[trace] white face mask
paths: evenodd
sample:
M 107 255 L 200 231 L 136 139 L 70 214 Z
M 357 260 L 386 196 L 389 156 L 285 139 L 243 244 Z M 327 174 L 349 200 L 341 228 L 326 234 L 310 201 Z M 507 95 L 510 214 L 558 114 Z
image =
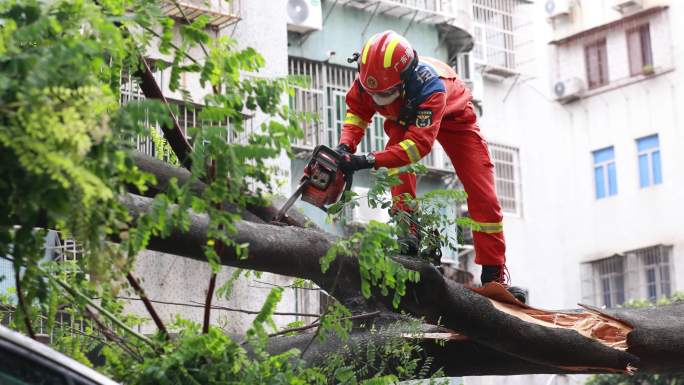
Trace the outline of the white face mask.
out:
M 385 106 L 390 104 L 399 97 L 400 93 L 400 91 L 398 90 L 387 96 L 382 96 L 371 94 L 371 95 L 373 99 L 376 104 L 381 106 Z

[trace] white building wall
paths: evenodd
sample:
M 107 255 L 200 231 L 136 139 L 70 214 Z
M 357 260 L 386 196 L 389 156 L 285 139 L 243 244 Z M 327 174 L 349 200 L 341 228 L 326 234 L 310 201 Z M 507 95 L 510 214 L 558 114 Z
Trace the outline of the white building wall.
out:
M 567 104 L 556 103 L 550 87 L 559 75 L 547 63 L 553 63 L 556 48 L 549 46 L 543 36 L 552 36 L 540 3 L 535 19 L 536 53 L 534 65 L 528 66 L 518 79 L 510 78 L 501 81 L 485 80 L 483 101 L 484 111 L 480 124 L 487 141 L 520 147 L 523 212 L 521 217 L 505 216 L 505 230 L 508 247 L 508 260 L 515 283 L 530 288 L 532 305 L 543 307 L 574 306 L 579 298 L 579 263 L 658 243 L 677 245 L 684 239 L 680 226 L 683 211 L 679 203 L 684 180 L 682 152 L 678 150 L 684 143 L 684 138 L 680 108 L 684 96 L 678 87 L 684 80 L 676 65 L 667 64 L 657 76 L 630 78 L 630 83 L 593 91 L 592 96 Z M 638 184 L 638 169 L 635 139 L 656 133 L 660 136 L 664 184 L 641 189 Z M 592 150 L 615 146 L 618 186 L 618 195 L 596 200 L 594 188 Z M 608 36 L 610 74 L 626 78 L 627 70 L 625 31 L 611 31 Z M 672 57 L 671 63 L 682 63 L 683 44 L 675 38 L 671 52 L 663 42 L 657 42 L 653 48 L 657 67 L 659 57 Z M 675 4 L 657 19 L 671 19 L 672 36 L 681 36 L 682 28 L 676 20 L 684 20 L 684 4 Z M 583 49 L 573 47 L 563 54 L 565 61 L 574 60 L 574 64 L 566 67 L 568 72 L 584 77 Z M 666 39 L 669 26 L 653 23 L 652 40 Z
M 609 8 L 613 1 L 581 1 L 581 15 L 574 15 L 577 25 L 564 26 L 555 32 L 546 20 L 543 2 L 534 6 L 535 63 L 526 68 L 518 79 L 510 78 L 500 81 L 485 80 L 481 126 L 488 141 L 520 146 L 522 177 L 523 216 L 504 218 L 508 263 L 514 284 L 529 289 L 531 306 L 543 308 L 573 308 L 582 300 L 580 267 L 582 262 L 608 257 L 614 254 L 660 244 L 673 245 L 673 290 L 684 291 L 684 208 L 681 202 L 684 197 L 684 116 L 684 76 L 679 68 L 684 62 L 684 2 L 670 1 L 667 11 L 650 17 L 656 76 L 629 78 L 625 29 L 611 29 L 606 34 L 611 84 L 576 102 L 561 104 L 553 100 L 552 84 L 558 79 L 576 76 L 584 79 L 586 75 L 583 43 L 560 48 L 548 45 L 550 40 L 619 18 L 620 14 Z M 662 160 L 663 184 L 640 189 L 635 139 L 655 133 L 659 135 Z M 592 151 L 614 145 L 619 194 L 602 199 L 595 199 Z M 585 376 L 536 376 L 470 377 L 464 380 L 467 385 L 509 384 L 579 384 L 584 382 Z

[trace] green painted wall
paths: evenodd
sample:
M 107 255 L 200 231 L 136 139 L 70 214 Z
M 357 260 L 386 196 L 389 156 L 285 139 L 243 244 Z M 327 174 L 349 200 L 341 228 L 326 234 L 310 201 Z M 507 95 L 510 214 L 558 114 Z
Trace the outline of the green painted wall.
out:
M 329 51 L 336 51 L 335 55 L 330 59 L 330 63 L 348 66 L 346 60 L 352 53 L 361 51 L 364 42 L 375 33 L 390 29 L 403 34 L 410 22 L 410 15 L 400 19 L 391 16 L 377 15 L 373 18 L 364 34 L 361 34 L 372 16 L 372 8 L 366 11 L 340 5 L 336 5 L 325 22 L 322 31 L 313 32 L 302 42 L 301 35 L 294 33 L 288 33 L 288 55 L 306 58 L 313 60 L 320 61 L 327 60 Z M 405 35 L 420 55 L 430 56 L 443 60 L 447 60 L 447 52 L 444 44 L 440 47 L 439 34 L 436 27 L 431 24 L 413 23 Z M 332 1 L 323 1 L 323 12 L 324 18 L 333 3 Z

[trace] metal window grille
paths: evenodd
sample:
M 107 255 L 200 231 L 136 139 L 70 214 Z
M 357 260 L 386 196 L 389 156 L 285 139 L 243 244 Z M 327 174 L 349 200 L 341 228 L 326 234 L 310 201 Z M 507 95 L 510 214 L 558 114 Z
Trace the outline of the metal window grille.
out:
M 601 305 L 609 308 L 624 303 L 626 299 L 625 290 L 625 258 L 621 255 L 618 255 L 599 261 L 595 263 L 594 269 L 600 293 Z
M 446 0 L 388 0 L 388 2 L 403 5 L 403 6 L 422 10 L 434 12 L 450 12 L 450 1 Z
M 582 291 L 583 301 L 600 306 L 613 307 L 630 300 L 649 300 L 654 301 L 671 295 L 674 286 L 672 270 L 672 246 L 656 245 L 619 254 L 601 260 L 582 264 Z
M 338 142 L 346 112 L 346 106 L 345 97 L 356 76 L 356 69 L 298 58 L 290 56 L 288 69 L 289 75 L 294 76 L 296 80 L 294 87 L 294 95 L 290 97 L 290 106 L 298 113 L 302 114 L 300 121 L 300 126 L 304 133 L 303 138 L 295 142 L 293 146 L 310 149 L 320 144 L 335 146 Z M 363 140 L 358 147 L 361 152 L 369 152 L 383 149 L 385 144 L 383 129 L 384 118 L 380 116 L 375 116 L 368 128 Z
M 9 288 L 15 287 L 14 276 L 14 269 L 11 261 L 0 257 L 0 295 L 6 294 Z M 0 320 L 2 317 L 0 314 Z
M 515 147 L 490 143 L 489 147 L 494 168 L 496 189 L 498 197 L 504 212 L 516 215 L 522 215 L 521 190 L 519 155 L 519 149 Z
M 175 105 L 177 112 L 176 118 L 180 128 L 185 136 L 190 140 L 192 139 L 190 135 L 189 130 L 200 125 L 207 126 L 213 126 L 215 125 L 224 126 L 226 130 L 226 140 L 232 143 L 246 143 L 250 135 L 255 132 L 253 118 L 248 115 L 244 115 L 241 129 L 239 129 L 227 119 L 221 122 L 213 121 L 203 121 L 198 117 L 203 108 L 201 104 L 192 104 L 177 100 L 167 99 L 169 103 Z M 120 104 L 124 104 L 134 101 L 145 99 L 137 81 L 129 72 L 123 71 L 121 75 Z M 157 154 L 157 149 L 152 139 L 148 136 L 138 136 L 132 140 L 137 150 L 147 155 L 163 159 L 168 161 L 168 154 Z M 163 133 L 160 126 L 156 122 L 152 122 L 146 117 L 144 123 L 147 126 L 155 130 L 160 138 L 163 138 Z M 155 77 L 158 83 L 162 85 L 163 79 L 163 72 L 155 72 Z
M 309 282 L 300 287 L 294 288 L 295 300 L 295 313 L 306 314 L 315 314 L 318 312 L 320 305 L 320 300 L 315 300 L 320 297 L 319 290 L 312 284 Z M 297 315 L 295 320 L 300 320 L 306 323 L 310 323 L 315 321 L 315 317 L 312 317 Z
M 520 3 L 520 0 L 473 0 L 474 32 L 475 44 L 473 48 L 473 59 L 477 64 L 484 65 L 514 72 L 516 68 L 516 30 L 518 26 L 516 15 L 517 8 Z
M 671 259 L 672 248 L 664 245 L 659 245 L 640 249 L 629 253 L 634 254 L 638 262 L 639 270 L 639 279 L 634 283 L 639 285 L 638 290 L 639 298 L 654 301 L 660 298 L 671 296 L 672 292 Z

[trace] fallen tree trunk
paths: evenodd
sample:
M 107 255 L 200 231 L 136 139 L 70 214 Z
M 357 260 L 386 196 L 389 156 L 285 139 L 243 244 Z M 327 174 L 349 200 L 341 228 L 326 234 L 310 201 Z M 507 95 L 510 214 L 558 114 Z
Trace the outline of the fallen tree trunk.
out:
M 427 378 L 441 369 L 444 376 L 449 377 L 492 375 L 557 374 L 592 374 L 605 372 L 597 369 L 570 370 L 562 368 L 537 364 L 494 349 L 458 335 L 447 329 L 428 324 L 421 324 L 419 329 L 422 334 L 416 334 L 412 337 L 396 330 L 390 331 L 370 332 L 371 326 L 355 329 L 350 335 L 348 340 L 343 340 L 333 335 L 328 335 L 324 341 L 314 341 L 309 345 L 314 333 L 304 333 L 294 336 L 272 338 L 268 351 L 273 354 L 281 353 L 293 348 L 301 350 L 308 348 L 302 358 L 310 365 L 324 365 L 327 360 L 333 356 L 340 356 L 353 365 L 361 357 L 367 357 L 366 350 L 382 346 L 392 338 L 401 338 L 410 339 L 421 347 L 421 358 L 431 357 L 429 368 L 425 373 Z M 378 325 L 372 325 L 377 329 Z
M 445 279 L 434 267 L 416 260 L 397 258 L 398 263 L 421 273 L 421 281 L 409 286 L 400 306 L 402 310 L 433 323 L 440 322 L 445 327 L 469 338 L 468 342 L 448 342 L 443 349 L 430 350 L 443 355 L 459 354 L 463 356 L 444 358 L 448 360 L 466 360 L 480 356 L 483 360 L 477 370 L 454 369 L 451 375 L 551 373 L 625 372 L 636 367 L 641 371 L 662 372 L 684 372 L 684 304 L 646 311 L 626 309 L 609 313 L 584 310 L 568 313 L 538 311 L 502 297 L 501 291 L 482 295 Z M 325 273 L 321 272 L 319 261 L 335 240 L 331 235 L 303 228 L 278 226 L 239 221 L 234 239 L 239 243 L 249 243 L 249 257 L 239 260 L 229 247 L 221 256 L 221 264 L 309 279 L 330 293 L 344 304 L 353 308 L 373 308 L 387 311 L 389 300 L 375 291 L 368 302 L 359 296 L 360 281 L 358 259 L 340 255 Z M 153 250 L 204 260 L 202 246 L 206 244 L 207 216 L 192 213 L 190 229 L 184 233 L 176 232 L 166 239 L 152 239 L 148 247 Z M 149 210 L 151 199 L 130 194 L 125 201 L 134 216 Z M 498 362 L 484 364 L 487 357 Z

